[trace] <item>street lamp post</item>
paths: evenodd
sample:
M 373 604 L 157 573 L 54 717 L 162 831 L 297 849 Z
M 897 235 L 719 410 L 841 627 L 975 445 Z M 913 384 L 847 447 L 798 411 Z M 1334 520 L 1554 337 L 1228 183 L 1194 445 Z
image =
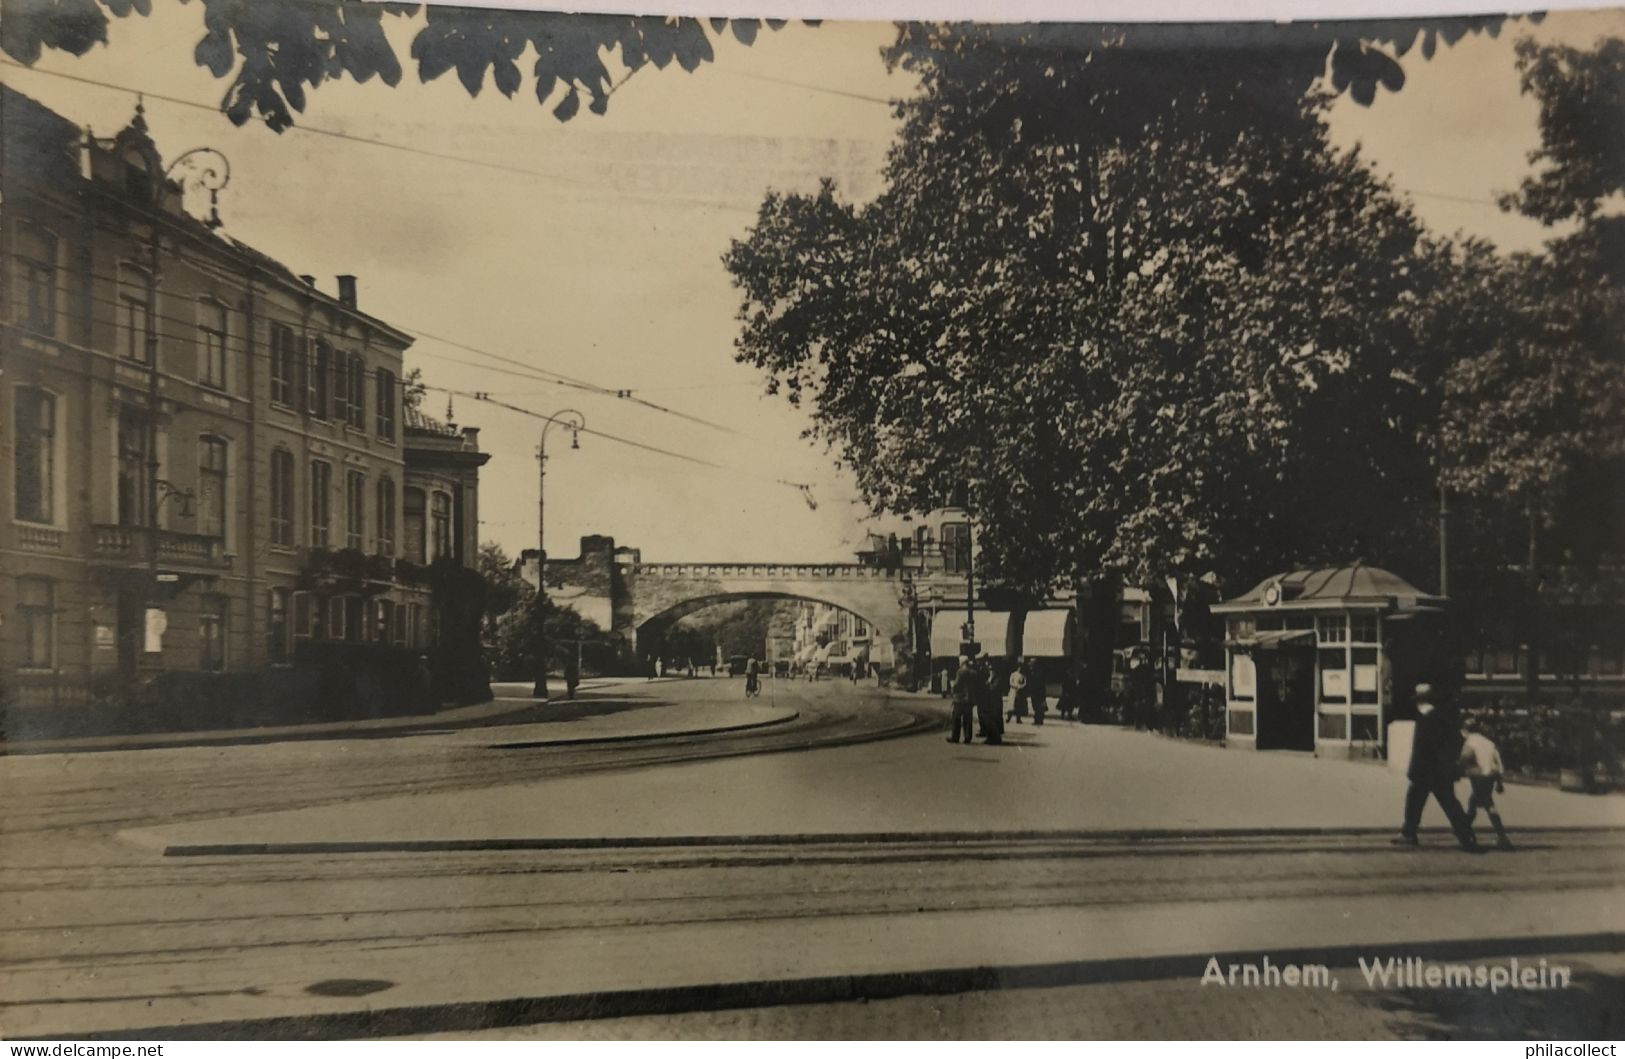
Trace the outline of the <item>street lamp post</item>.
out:
M 579 433 L 586 427 L 584 414 L 574 409 L 563 409 L 546 418 L 541 431 L 538 448 L 538 546 L 536 607 L 537 611 L 536 650 L 536 677 L 533 689 L 533 696 L 544 701 L 547 697 L 547 643 L 545 627 L 546 607 L 545 560 L 545 495 L 546 455 L 545 447 L 548 433 L 554 425 L 562 425 L 571 432 L 571 449 L 579 449 Z

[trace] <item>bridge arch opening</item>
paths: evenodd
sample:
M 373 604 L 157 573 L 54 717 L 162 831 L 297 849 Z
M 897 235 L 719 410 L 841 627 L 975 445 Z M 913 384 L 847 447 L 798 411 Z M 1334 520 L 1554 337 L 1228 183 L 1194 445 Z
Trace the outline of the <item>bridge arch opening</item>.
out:
M 706 593 L 671 604 L 634 624 L 633 649 L 641 665 L 684 668 L 691 662 L 698 668 L 727 663 L 727 656 L 738 653 L 752 654 L 782 673 L 803 672 L 811 668 L 846 673 L 856 666 L 862 674 L 894 667 L 899 636 L 880 621 L 845 602 L 838 602 L 806 593 L 772 590 L 738 590 Z M 726 649 L 718 639 L 712 641 L 721 657 L 693 658 L 695 637 L 682 635 L 693 627 L 684 620 L 727 605 L 765 601 L 783 604 L 765 623 L 759 647 L 741 652 Z

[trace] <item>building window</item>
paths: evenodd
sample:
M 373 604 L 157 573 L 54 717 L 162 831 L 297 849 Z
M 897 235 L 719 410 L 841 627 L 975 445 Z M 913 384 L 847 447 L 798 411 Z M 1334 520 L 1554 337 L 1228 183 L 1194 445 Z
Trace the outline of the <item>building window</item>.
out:
M 1357 713 L 1351 716 L 1351 740 L 1358 742 L 1376 743 L 1380 741 L 1380 719 L 1376 714 L 1364 713 Z
M 380 479 L 377 484 L 377 553 L 384 556 L 393 556 L 395 552 L 395 485 L 392 479 L 386 477 Z
M 1252 700 L 1256 692 L 1256 670 L 1253 658 L 1249 655 L 1237 653 L 1231 655 L 1230 672 L 1230 694 L 1232 699 Z
M 1505 643 L 1499 643 L 1482 646 L 1478 653 L 1477 671 L 1486 676 L 1514 677 L 1522 674 L 1522 652 L 1518 646 Z
M 970 551 L 970 528 L 968 523 L 947 523 L 942 526 L 942 548 L 945 573 L 963 573 L 967 571 L 971 560 Z
M 1130 647 L 1139 645 L 1147 639 L 1145 624 L 1146 607 L 1137 602 L 1121 602 L 1119 606 L 1118 626 L 1116 643 L 1117 647 Z
M 289 657 L 289 608 L 290 594 L 288 589 L 275 588 L 268 591 L 268 660 L 274 664 L 285 663 Z
M 20 666 L 27 669 L 49 669 L 54 666 L 55 652 L 55 606 L 53 581 L 44 578 L 24 577 L 18 580 L 19 591 L 17 604 L 19 633 L 22 650 Z
M 303 639 L 320 640 L 325 637 L 326 603 L 324 599 L 309 592 L 294 592 L 293 597 L 294 625 L 293 634 L 296 640 Z
M 117 320 L 119 331 L 119 350 L 125 358 L 141 363 L 149 363 L 150 346 L 156 346 L 156 335 L 152 332 L 153 320 L 150 273 L 136 266 L 126 264 L 119 267 Z
M 379 369 L 376 376 L 376 433 L 379 438 L 394 441 L 396 432 L 396 380 L 393 373 L 385 369 Z
M 310 547 L 315 548 L 328 548 L 330 543 L 331 513 L 330 509 L 331 491 L 331 464 L 318 460 L 311 463 L 310 502 Z
M 1351 671 L 1350 680 L 1351 702 L 1360 705 L 1375 705 L 1379 703 L 1381 678 L 1379 655 L 1379 649 L 1375 647 L 1358 647 L 1350 650 Z
M 393 601 L 385 598 L 381 598 L 374 601 L 374 629 L 372 637 L 373 641 L 382 644 L 388 644 L 391 640 L 394 623 L 395 605 Z
M 271 544 L 290 548 L 294 544 L 295 498 L 294 471 L 294 458 L 288 450 L 280 448 L 272 450 L 270 464 Z
M 124 526 L 147 526 L 148 486 L 151 470 L 149 453 L 152 440 L 149 419 L 139 410 L 126 407 L 120 409 L 117 436 L 118 470 L 117 490 L 118 522 Z
M 295 404 L 299 357 L 298 339 L 290 328 L 281 324 L 272 324 L 270 330 L 270 371 L 271 399 L 273 403 L 292 408 Z
M 341 351 L 336 351 L 334 358 L 333 368 L 334 372 L 333 388 L 334 400 L 334 418 L 340 422 L 348 422 L 350 417 L 350 377 L 347 355 Z
M 1348 737 L 1348 716 L 1343 712 L 1321 712 L 1318 716 L 1318 738 L 1333 741 L 1345 741 Z
M 37 388 L 20 387 L 14 393 L 15 453 L 14 510 L 16 519 L 39 523 L 53 523 L 56 514 L 57 418 L 57 400 L 51 393 Z
M 1374 614 L 1353 614 L 1350 620 L 1350 641 L 1359 644 L 1379 644 L 1380 627 L 1378 616 Z
M 405 556 L 409 561 L 420 564 L 425 563 L 427 558 L 425 534 L 426 528 L 426 497 L 421 489 L 407 487 L 404 492 L 403 510 L 405 542 Z
M 204 436 L 199 440 L 199 463 L 196 507 L 198 534 L 224 541 L 226 525 L 228 467 L 227 462 L 227 443 L 218 437 Z
M 221 391 L 227 388 L 226 362 L 227 310 L 225 306 L 213 300 L 205 299 L 198 304 L 199 380 L 204 385 Z
M 331 373 L 332 355 L 330 347 L 323 341 L 318 338 L 313 345 L 307 374 L 308 382 L 307 405 L 309 414 L 319 419 L 325 420 L 329 418 L 329 378 Z
M 358 596 L 333 596 L 328 601 L 329 628 L 332 639 L 359 642 L 365 634 L 363 617 L 364 613 L 363 600 Z
M 1333 644 L 1339 644 L 1346 643 L 1348 639 L 1348 626 L 1346 616 L 1340 615 L 1320 615 L 1317 621 L 1318 638 L 1320 643 Z
M 200 668 L 205 671 L 223 671 L 226 667 L 228 600 L 219 596 L 205 596 L 202 600 L 199 622 Z
M 346 536 L 345 547 L 360 550 L 364 547 L 366 480 L 364 473 L 349 470 L 346 475 L 345 524 Z
M 432 549 L 430 561 L 448 557 L 452 554 L 451 499 L 448 494 L 436 491 L 431 498 L 430 522 Z
M 16 257 L 20 287 L 18 294 L 22 325 L 31 330 L 54 337 L 56 332 L 56 306 L 58 242 L 55 236 L 44 228 L 26 224 L 18 233 Z
M 1250 708 L 1247 709 L 1232 709 L 1228 711 L 1228 729 L 1231 734 L 1250 736 L 1254 734 L 1254 711 Z
M 394 627 L 394 642 L 400 646 L 405 646 L 408 641 L 407 627 L 408 613 L 408 607 L 403 605 L 397 605 L 394 609 L 393 623 Z
M 408 603 L 407 608 L 407 636 L 409 646 L 416 647 L 426 646 L 425 633 L 425 618 L 424 607 L 417 603 Z
M 345 420 L 350 427 L 359 430 L 365 430 L 365 393 L 364 389 L 366 369 L 364 359 L 357 355 L 352 355 L 348 358 L 347 369 L 347 378 L 342 388 L 347 395 L 347 403 L 345 407 Z

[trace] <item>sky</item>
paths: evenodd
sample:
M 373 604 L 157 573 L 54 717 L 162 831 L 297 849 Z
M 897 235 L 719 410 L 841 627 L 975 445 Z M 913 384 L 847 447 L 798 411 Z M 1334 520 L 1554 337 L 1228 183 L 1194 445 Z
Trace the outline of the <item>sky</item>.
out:
M 406 356 L 431 386 L 483 393 L 543 415 L 574 408 L 590 427 L 722 466 L 708 467 L 584 435 L 577 451 L 557 428 L 548 437 L 546 545 L 554 557 L 573 556 L 580 535 L 607 534 L 653 561 L 848 561 L 867 531 L 897 525 L 870 519 L 833 455 L 801 436 L 809 421 L 733 358 L 738 298 L 719 259 L 731 239 L 743 237 L 766 190 L 811 191 L 825 175 L 859 202 L 879 193 L 885 152 L 897 128 L 886 100 L 913 93 L 912 78 L 886 70 L 879 53 L 896 33 L 891 23 L 792 24 L 746 47 L 726 38 L 698 73 L 644 68 L 614 91 L 607 114 L 558 123 L 525 85 L 509 100 L 489 85 L 471 100 L 453 75 L 422 85 L 410 65 L 398 87 L 334 80 L 313 91 L 295 129 L 278 135 L 255 123 L 239 129 L 214 110 L 226 85 L 192 62 L 203 9 L 166 0 L 149 16 L 112 20 L 109 43 L 79 58 L 48 54 L 31 71 L 0 65 L 0 79 L 105 136 L 129 122 L 136 89 L 201 105 L 146 99 L 148 126 L 166 158 L 205 144 L 227 155 L 233 175 L 218 204 L 227 233 L 275 257 L 333 294 L 335 274 L 357 274 L 362 309 L 420 336 Z M 1586 46 L 1603 34 L 1625 35 L 1625 11 L 1559 13 L 1492 38 L 1472 37 L 1424 62 L 1416 49 L 1404 61 L 1408 84 L 1367 109 L 1341 98 L 1330 119 L 1339 146 L 1356 146 L 1409 195 L 1430 228 L 1487 237 L 1507 249 L 1535 249 L 1549 232 L 1493 207 L 1495 194 L 1515 187 L 1538 140 L 1534 102 L 1519 95 L 1511 44 L 1521 33 Z M 481 536 L 513 553 L 536 544 L 536 418 L 459 396 L 450 410 L 457 424 L 478 426 L 491 459 L 482 475 Z M 583 380 L 708 420 L 706 425 L 533 377 L 534 368 Z M 386 19 L 405 57 L 416 21 Z M 431 389 L 425 410 L 444 419 L 448 395 Z M 319 128 L 414 151 L 300 131 Z M 815 510 L 799 490 L 780 482 L 810 483 Z M 51 74 L 90 79 L 120 88 L 86 85 Z

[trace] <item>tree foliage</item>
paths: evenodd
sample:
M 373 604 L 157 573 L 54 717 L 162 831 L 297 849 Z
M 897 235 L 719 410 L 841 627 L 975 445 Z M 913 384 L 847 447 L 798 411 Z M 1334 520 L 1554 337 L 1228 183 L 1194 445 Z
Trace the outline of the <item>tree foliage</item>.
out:
M 495 680 L 527 680 L 535 678 L 539 621 L 547 643 L 550 672 L 560 672 L 565 661 L 576 657 L 579 643 L 585 671 L 603 674 L 615 670 L 615 650 L 603 629 L 571 608 L 548 602 L 538 608 L 535 589 L 515 571 L 511 561 L 499 544 L 482 544 L 476 567 L 486 584 L 483 636 L 488 663 Z
M 1358 157 L 1331 149 L 1322 117 L 1328 95 L 1303 91 L 1311 44 L 1285 54 L 1239 46 L 1213 55 L 1164 46 L 1160 31 L 1107 33 L 1080 53 L 1042 27 L 924 28 L 891 56 L 921 73 L 925 94 L 900 106 L 904 126 L 888 160 L 886 192 L 867 206 L 844 203 L 829 183 L 814 195 L 769 195 L 751 232 L 724 256 L 743 297 L 738 357 L 767 371 L 771 388 L 810 408 L 814 432 L 851 465 L 865 497 L 877 510 L 910 511 L 934 507 L 955 483 L 969 483 L 988 576 L 1037 589 L 1050 580 L 1218 573 L 1235 583 L 1294 563 L 1420 554 L 1419 515 L 1434 487 L 1433 440 L 1443 367 L 1418 326 L 1445 249 L 1427 239 L 1413 214 Z
M 1468 248 L 1445 293 L 1457 326 L 1442 430 L 1446 449 L 1445 482 L 1500 522 L 1523 519 L 1531 535 L 1551 541 L 1547 553 L 1590 566 L 1617 550 L 1625 532 L 1625 214 L 1625 41 L 1612 37 L 1587 50 L 1521 40 L 1516 51 L 1523 90 L 1539 103 L 1541 145 L 1528 156 L 1535 170 L 1502 205 L 1562 229 L 1541 254 L 1499 258 L 1480 247 Z
M 762 26 L 777 30 L 783 21 L 574 14 L 339 0 L 195 0 L 202 13 L 202 34 L 194 50 L 194 60 L 218 78 L 231 78 L 221 108 L 239 126 L 256 115 L 277 132 L 288 128 L 307 105 L 307 92 L 344 75 L 363 83 L 376 77 L 391 87 L 399 83 L 404 66 L 385 30 L 385 18 L 424 17 L 408 51 L 424 83 L 454 71 L 468 94 L 477 95 L 489 80 L 503 95 L 513 97 L 523 85 L 527 65 L 535 96 L 562 122 L 576 116 L 584 101 L 591 112 L 604 113 L 614 87 L 605 59 L 613 52 L 628 71 L 674 65 L 691 72 L 714 58 L 713 37 L 726 33 L 745 45 L 753 42 Z M 0 0 L 0 51 L 29 66 L 48 48 L 79 56 L 108 39 L 109 18 L 151 14 L 151 0 Z
M 385 19 L 424 16 L 407 55 L 425 83 L 453 71 L 470 95 L 478 95 L 488 81 L 509 98 L 520 92 L 528 65 L 534 94 L 562 122 L 578 114 L 584 101 L 591 112 L 603 114 L 615 87 L 604 59 L 613 53 L 628 71 L 675 64 L 690 73 L 714 58 L 713 38 L 726 34 L 749 46 L 763 28 L 779 29 L 784 21 L 552 13 L 345 0 L 195 0 L 202 13 L 202 34 L 194 49 L 194 60 L 218 78 L 231 78 L 221 109 L 238 125 L 256 116 L 280 132 L 307 106 L 307 92 L 336 77 L 398 85 L 404 65 L 387 35 Z M 976 60 L 978 34 L 992 48 L 1019 46 L 1065 60 L 1080 54 L 1134 56 L 1188 55 L 1192 36 L 1199 34 L 1216 66 L 1246 67 L 1258 102 L 1269 105 L 1299 97 L 1324 72 L 1332 89 L 1368 106 L 1381 88 L 1398 91 L 1405 78 L 1397 58 L 1416 48 L 1425 56 L 1473 31 L 1499 32 L 1503 16 L 1468 19 L 1384 20 L 1339 23 L 1243 24 L 1223 27 L 1031 25 L 977 27 L 901 24 L 889 60 L 911 68 L 932 66 L 952 49 Z M 151 14 L 151 0 L 0 0 L 0 51 L 29 66 L 47 49 L 82 55 L 108 38 L 109 19 Z M 1142 87 L 1121 81 L 1135 63 L 1113 72 L 1124 102 Z

